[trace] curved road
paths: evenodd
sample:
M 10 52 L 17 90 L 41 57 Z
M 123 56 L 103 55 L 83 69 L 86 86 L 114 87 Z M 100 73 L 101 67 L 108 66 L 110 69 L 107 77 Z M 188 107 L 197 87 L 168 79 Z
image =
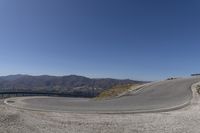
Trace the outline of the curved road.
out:
M 4 100 L 8 104 L 20 108 L 35 110 L 52 111 L 66 112 L 89 113 L 135 113 L 144 112 L 165 111 L 180 108 L 185 106 L 189 104 L 192 97 L 191 85 L 195 83 L 200 81 L 200 77 L 193 77 L 191 78 L 179 79 L 164 81 L 153 83 L 147 86 L 143 87 L 140 91 L 134 92 L 127 96 L 122 97 L 109 100 L 96 101 L 94 100 L 83 98 L 72 98 L 50 97 L 23 97 L 11 98 Z

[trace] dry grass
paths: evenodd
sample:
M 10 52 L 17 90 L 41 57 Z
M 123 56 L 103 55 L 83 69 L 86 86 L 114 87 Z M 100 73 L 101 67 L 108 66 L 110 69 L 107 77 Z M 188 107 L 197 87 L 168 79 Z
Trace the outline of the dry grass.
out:
M 112 98 L 118 96 L 123 93 L 126 92 L 131 89 L 131 90 L 135 90 L 133 89 L 138 87 L 137 86 L 141 85 L 139 84 L 127 84 L 123 85 L 120 85 L 114 86 L 110 89 L 104 91 L 99 94 L 95 99 L 99 100 L 103 99 L 107 99 Z

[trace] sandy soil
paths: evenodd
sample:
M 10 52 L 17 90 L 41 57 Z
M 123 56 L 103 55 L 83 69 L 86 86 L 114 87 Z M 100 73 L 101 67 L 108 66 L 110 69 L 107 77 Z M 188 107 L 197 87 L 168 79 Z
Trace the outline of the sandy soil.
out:
M 191 102 L 191 105 L 181 109 L 169 112 L 152 113 L 134 114 L 84 114 L 66 113 L 44 112 L 23 110 L 14 108 L 7 105 L 3 104 L 3 100 L 0 101 L 0 133 L 199 133 L 200 129 L 200 99 L 196 91 L 194 86 L 193 88 L 193 93 L 194 97 Z

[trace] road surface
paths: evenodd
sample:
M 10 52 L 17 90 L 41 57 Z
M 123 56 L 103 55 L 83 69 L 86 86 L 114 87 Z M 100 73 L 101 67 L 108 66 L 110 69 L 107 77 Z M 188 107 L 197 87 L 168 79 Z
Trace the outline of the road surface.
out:
M 139 91 L 131 93 L 131 95 L 126 96 L 109 100 L 96 101 L 92 99 L 82 98 L 74 98 L 52 97 L 19 97 L 6 99 L 5 102 L 10 105 L 15 107 L 33 110 L 51 111 L 66 112 L 89 113 L 131 113 L 150 112 L 163 111 L 167 111 L 180 108 L 185 106 L 189 104 L 192 97 L 191 85 L 199 81 L 200 81 L 200 77 L 193 77 L 189 78 L 170 80 L 162 81 L 154 83 L 144 87 Z

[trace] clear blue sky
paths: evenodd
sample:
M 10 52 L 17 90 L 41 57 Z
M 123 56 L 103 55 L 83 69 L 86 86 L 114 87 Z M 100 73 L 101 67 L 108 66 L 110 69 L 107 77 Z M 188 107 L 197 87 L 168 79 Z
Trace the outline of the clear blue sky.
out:
M 0 0 L 0 75 L 17 74 L 28 74 L 39 75 L 43 74 L 56 75 L 63 75 L 74 74 L 92 77 L 102 77 L 125 78 L 148 80 L 157 80 L 172 76 L 185 76 L 194 73 L 200 72 L 200 0 L 103 0 Z

